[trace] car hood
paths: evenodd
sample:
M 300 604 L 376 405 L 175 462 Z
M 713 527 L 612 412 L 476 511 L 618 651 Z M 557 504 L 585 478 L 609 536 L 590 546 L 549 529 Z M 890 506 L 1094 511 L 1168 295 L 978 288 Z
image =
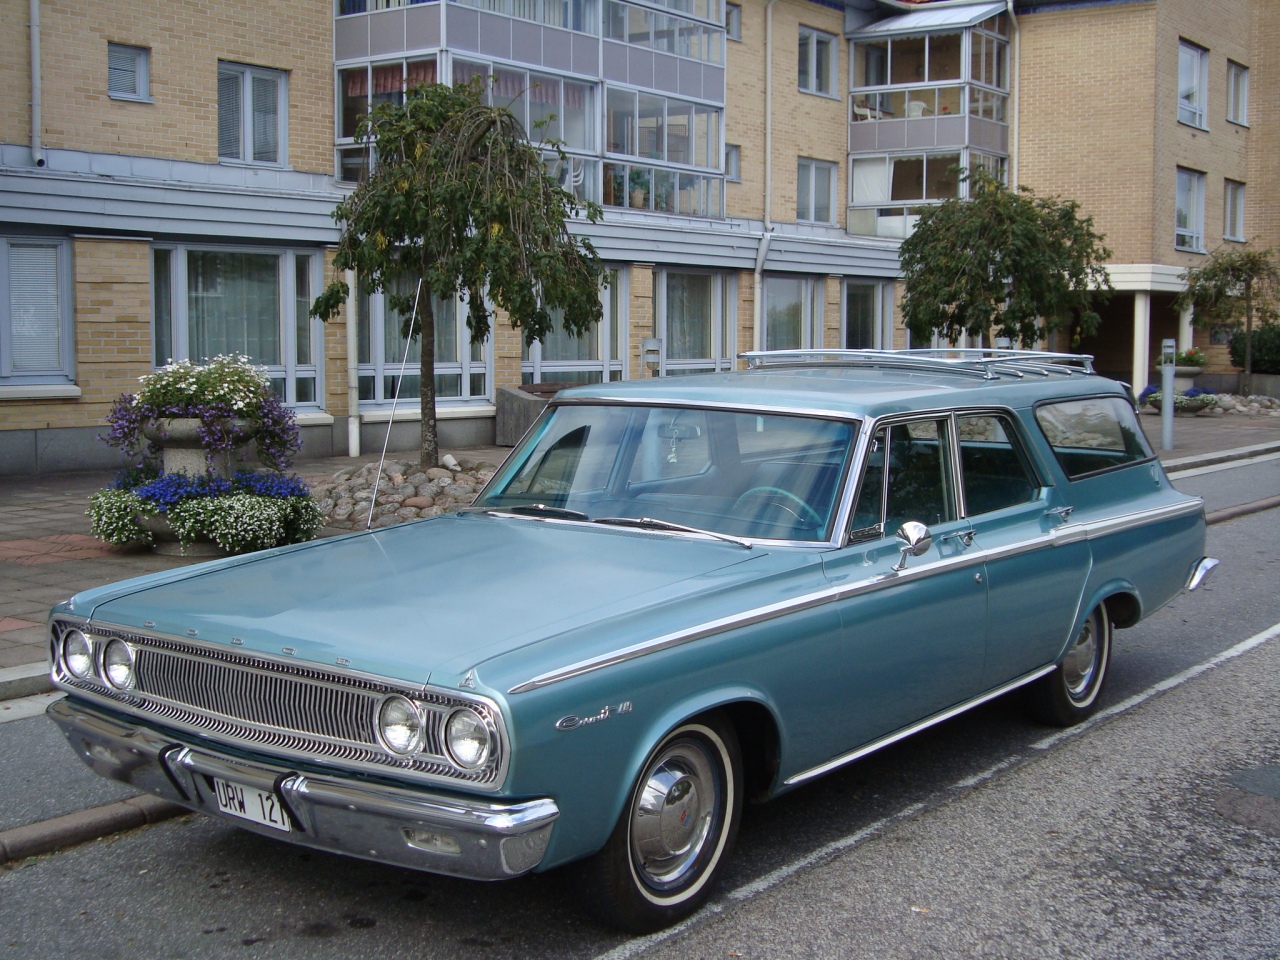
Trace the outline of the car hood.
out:
M 242 650 L 348 668 L 413 683 L 426 683 L 440 666 L 450 666 L 437 682 L 456 683 L 465 667 L 546 638 L 592 618 L 674 601 L 723 580 L 725 569 L 766 555 L 764 551 L 725 542 L 620 529 L 471 514 L 451 516 L 214 563 L 113 585 L 75 597 L 68 608 L 103 623 L 237 647 Z

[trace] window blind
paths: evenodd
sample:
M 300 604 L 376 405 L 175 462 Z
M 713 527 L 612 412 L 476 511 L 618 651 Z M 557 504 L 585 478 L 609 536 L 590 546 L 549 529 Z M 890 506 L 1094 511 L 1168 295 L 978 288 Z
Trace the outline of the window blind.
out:
M 278 163 L 279 157 L 279 121 L 278 117 L 279 95 L 279 79 L 254 74 L 251 78 L 252 87 L 253 161 Z
M 143 95 L 139 85 L 138 65 L 139 51 L 133 48 L 114 44 L 108 44 L 108 92 L 134 97 Z
M 218 77 L 218 156 L 232 159 L 242 159 L 241 142 L 242 123 L 241 116 L 241 75 L 234 73 L 220 73 Z
M 9 245 L 9 272 L 12 357 L 11 368 L 13 373 L 36 373 L 57 372 L 61 370 L 61 329 L 59 309 L 58 249 L 55 245 L 15 244 Z

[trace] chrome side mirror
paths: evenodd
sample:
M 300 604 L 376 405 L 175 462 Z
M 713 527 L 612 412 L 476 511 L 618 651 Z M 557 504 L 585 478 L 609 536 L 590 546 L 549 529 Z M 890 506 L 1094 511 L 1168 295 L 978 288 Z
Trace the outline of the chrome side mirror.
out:
M 907 557 L 919 557 L 928 551 L 932 545 L 933 539 L 927 526 L 916 521 L 908 521 L 901 525 L 896 534 L 897 539 L 902 542 L 900 559 L 892 568 L 894 572 L 900 572 L 906 568 Z

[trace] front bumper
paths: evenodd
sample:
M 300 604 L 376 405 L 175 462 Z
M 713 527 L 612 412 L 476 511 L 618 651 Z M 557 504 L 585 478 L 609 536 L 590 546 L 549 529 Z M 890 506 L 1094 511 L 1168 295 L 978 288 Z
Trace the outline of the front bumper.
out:
M 201 746 L 191 745 L 68 698 L 51 704 L 46 713 L 59 726 L 82 760 L 99 774 L 258 833 L 313 848 L 446 875 L 483 880 L 511 878 L 534 869 L 543 859 L 559 809 L 550 798 L 511 803 L 477 801 L 357 781 L 299 773 L 282 766 L 223 755 Z M 221 813 L 214 794 L 213 777 L 275 793 L 284 804 L 293 829 L 287 833 Z

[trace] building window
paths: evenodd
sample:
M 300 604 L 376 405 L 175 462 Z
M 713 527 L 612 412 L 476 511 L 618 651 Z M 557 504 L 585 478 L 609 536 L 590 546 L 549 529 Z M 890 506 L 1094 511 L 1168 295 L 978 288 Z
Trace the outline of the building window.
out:
M 1178 69 L 1178 121 L 1198 128 L 1207 128 L 1205 107 L 1208 81 L 1208 51 L 1184 40 L 1180 42 Z
M 466 5 L 520 19 L 576 31 L 595 34 L 598 30 L 598 18 L 595 0 L 499 0 L 458 0 Z M 341 0 L 341 14 L 347 14 L 381 10 L 413 4 L 422 0 Z
M 384 293 L 372 293 L 360 282 L 357 306 L 357 352 L 359 399 L 370 404 L 390 404 L 395 398 L 411 400 L 420 396 L 421 337 L 405 338 L 404 333 L 405 315 L 391 308 Z M 435 326 L 435 385 L 438 402 L 452 404 L 489 403 L 492 374 L 491 340 L 473 344 L 466 321 L 466 304 L 457 300 L 445 301 L 433 295 L 432 304 Z M 417 294 L 416 280 L 405 278 L 395 285 L 393 292 L 412 298 Z
M 824 223 L 834 223 L 833 213 L 835 206 L 835 180 L 836 164 L 803 158 L 798 161 L 797 174 L 797 219 L 801 221 Z
M 852 160 L 852 192 L 849 231 L 856 234 L 895 237 L 908 237 L 914 228 L 922 205 L 962 196 L 964 186 L 959 179 L 959 167 L 962 163 L 961 153 L 950 153 L 860 157 Z
M 737 182 L 741 182 L 740 155 L 741 149 L 739 145 L 729 144 L 725 144 L 725 175 L 727 180 Z
M 149 52 L 146 48 L 112 43 L 108 43 L 108 75 L 107 86 L 110 98 L 150 102 L 149 82 Z
M 624 353 L 627 334 L 623 314 L 625 291 L 621 289 L 619 270 L 610 271 L 609 281 L 601 290 L 603 318 L 591 331 L 579 336 L 571 336 L 560 328 L 558 316 L 556 329 L 540 341 L 523 345 L 521 374 L 523 384 L 550 382 L 580 383 L 598 383 L 624 379 Z
M 886 334 L 883 321 L 886 314 L 884 303 L 886 283 L 852 281 L 845 282 L 843 347 L 847 349 L 880 349 L 892 346 L 891 332 Z
M 221 159 L 251 163 L 281 165 L 286 162 L 287 120 L 287 75 L 281 71 L 219 62 L 218 70 L 218 155 Z
M 834 97 L 837 59 L 836 37 L 807 27 L 801 27 L 799 31 L 798 54 L 798 68 L 799 88 L 804 91 Z
M 321 384 L 322 324 L 308 315 L 321 280 L 321 256 L 314 250 L 163 247 L 153 249 L 153 322 L 156 366 L 177 358 L 201 362 L 219 355 L 240 354 L 265 367 L 277 396 L 294 406 L 319 406 L 323 394 Z
M 1225 183 L 1224 198 L 1224 239 L 1245 242 L 1244 221 L 1245 197 L 1245 183 L 1227 179 Z
M 717 64 L 723 63 L 723 43 L 724 31 L 721 11 L 716 11 L 717 25 L 710 25 L 613 0 L 605 0 L 603 8 L 603 38 L 638 47 Z
M 725 25 L 726 35 L 730 40 L 741 41 L 741 5 L 733 3 L 726 3 L 725 8 Z
M 59 240 L 0 238 L 0 385 L 67 382 L 71 376 L 72 333 L 71 326 L 70 255 L 68 244 Z
M 1175 249 L 1200 253 L 1204 252 L 1204 192 L 1205 174 L 1178 167 L 1177 172 L 1175 238 Z
M 1248 83 L 1249 71 L 1247 67 L 1233 61 L 1228 61 L 1227 70 L 1227 89 L 1228 97 L 1227 120 L 1240 125 L 1248 125 Z
M 805 349 L 825 346 L 822 335 L 824 278 L 793 277 L 773 275 L 764 278 L 764 349 L 769 350 Z
M 657 289 L 659 296 L 659 335 L 664 343 L 660 371 L 661 375 L 681 375 L 733 369 L 736 350 L 735 314 L 736 290 L 733 275 L 708 271 L 681 271 L 665 270 L 659 275 Z

